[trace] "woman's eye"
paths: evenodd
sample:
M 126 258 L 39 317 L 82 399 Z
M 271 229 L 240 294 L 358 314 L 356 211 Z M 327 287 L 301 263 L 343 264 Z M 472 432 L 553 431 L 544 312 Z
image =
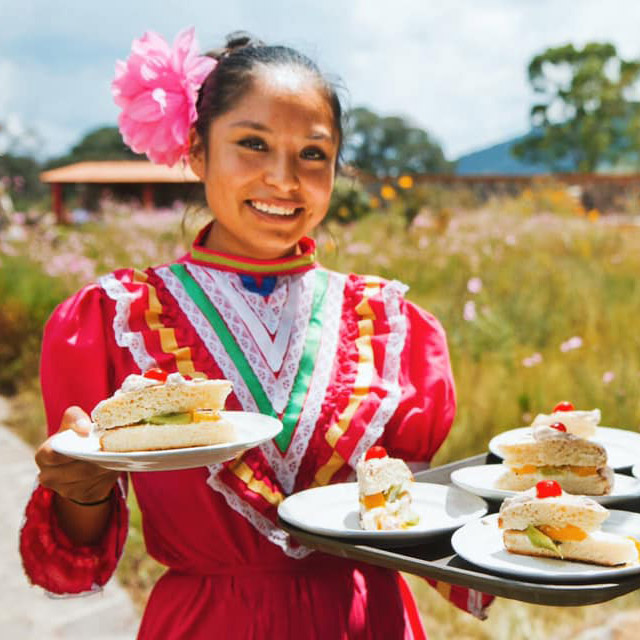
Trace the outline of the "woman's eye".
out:
M 263 151 L 267 148 L 266 144 L 263 140 L 259 138 L 252 137 L 250 138 L 246 138 L 239 141 L 240 146 L 253 150 L 258 151 Z
M 326 153 L 321 149 L 317 147 L 310 147 L 303 150 L 301 154 L 304 159 L 313 160 L 322 160 L 326 159 Z

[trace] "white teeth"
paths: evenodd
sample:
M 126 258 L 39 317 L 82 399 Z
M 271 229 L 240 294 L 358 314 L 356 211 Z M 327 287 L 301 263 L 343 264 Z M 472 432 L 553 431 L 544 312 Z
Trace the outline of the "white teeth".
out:
M 271 214 L 287 216 L 295 214 L 296 208 L 288 208 L 280 207 L 256 201 L 250 201 L 252 206 L 260 211 Z

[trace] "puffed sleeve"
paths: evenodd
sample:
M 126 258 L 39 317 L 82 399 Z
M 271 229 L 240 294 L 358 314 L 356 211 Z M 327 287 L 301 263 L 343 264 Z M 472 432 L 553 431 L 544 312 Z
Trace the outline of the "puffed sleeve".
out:
M 454 418 L 456 406 L 455 390 L 445 332 L 435 317 L 408 301 L 402 300 L 402 310 L 406 325 L 406 338 L 401 354 L 399 381 L 401 396 L 398 407 L 387 425 L 381 442 L 391 455 L 400 457 L 407 461 L 430 461 L 449 432 Z
M 98 285 L 91 285 L 58 306 L 47 323 L 44 333 L 40 375 L 49 436 L 58 430 L 62 415 L 68 406 L 77 405 L 89 413 L 98 401 L 112 394 L 115 367 L 136 366 L 126 362 L 126 353 L 116 345 L 110 330 L 115 312 L 114 305 Z M 26 508 L 24 522 L 20 535 L 20 548 L 24 569 L 31 582 L 57 594 L 74 594 L 93 590 L 105 584 L 113 573 L 123 549 L 128 527 L 128 514 L 125 501 L 126 477 L 122 477 L 112 499 L 112 511 L 108 526 L 102 538 L 94 545 L 75 545 L 59 526 L 53 507 L 53 491 L 40 486 L 36 487 Z

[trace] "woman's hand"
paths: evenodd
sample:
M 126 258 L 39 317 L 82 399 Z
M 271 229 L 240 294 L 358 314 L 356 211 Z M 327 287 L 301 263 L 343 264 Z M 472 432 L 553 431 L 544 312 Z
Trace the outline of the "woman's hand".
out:
M 99 502 L 109 497 L 121 472 L 107 469 L 92 463 L 78 460 L 55 452 L 51 446 L 51 437 L 36 450 L 35 460 L 40 470 L 39 481 L 41 485 L 55 491 L 54 507 L 61 525 L 67 534 L 78 544 L 89 544 L 96 541 L 104 530 L 111 511 L 111 501 Z M 89 416 L 79 407 L 74 406 L 67 409 L 62 418 L 59 431 L 72 429 L 81 436 L 86 437 L 89 433 L 91 424 Z M 86 504 L 97 502 L 101 504 Z

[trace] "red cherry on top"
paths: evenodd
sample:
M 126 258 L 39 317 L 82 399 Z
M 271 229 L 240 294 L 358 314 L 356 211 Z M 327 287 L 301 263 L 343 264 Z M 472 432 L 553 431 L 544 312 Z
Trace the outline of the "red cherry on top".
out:
M 546 481 L 541 481 L 536 484 L 536 494 L 539 499 L 550 497 L 556 497 L 562 495 L 562 489 L 558 482 L 551 480 L 544 480 Z
M 562 432 L 566 432 L 567 430 L 566 426 L 562 423 L 560 422 L 556 422 L 552 424 L 551 423 L 550 427 L 557 430 Z
M 161 382 L 165 382 L 168 376 L 168 373 L 159 368 L 152 368 L 144 372 L 143 376 L 146 378 L 159 381 Z
M 554 412 L 567 411 L 571 411 L 576 410 L 574 406 L 571 402 L 567 401 L 563 401 L 561 402 L 560 402 L 555 406 L 553 410 Z
M 375 445 L 370 448 L 365 455 L 365 460 L 369 460 L 375 458 L 383 458 L 388 456 L 386 449 L 384 447 Z

